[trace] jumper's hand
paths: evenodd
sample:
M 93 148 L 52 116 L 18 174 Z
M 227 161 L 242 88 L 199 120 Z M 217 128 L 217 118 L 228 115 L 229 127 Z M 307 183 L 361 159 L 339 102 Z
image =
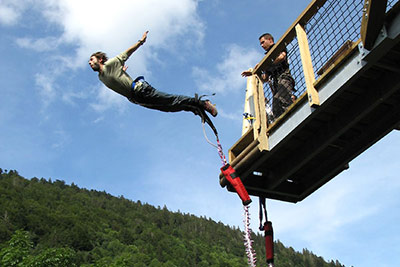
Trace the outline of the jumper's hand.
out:
M 126 66 L 125 64 L 122 69 L 124 70 L 122 71 L 126 71 L 128 68 L 127 64 Z
M 143 35 L 141 39 L 140 40 L 140 41 L 142 44 L 146 41 L 147 37 L 147 35 L 149 31 L 146 31 Z

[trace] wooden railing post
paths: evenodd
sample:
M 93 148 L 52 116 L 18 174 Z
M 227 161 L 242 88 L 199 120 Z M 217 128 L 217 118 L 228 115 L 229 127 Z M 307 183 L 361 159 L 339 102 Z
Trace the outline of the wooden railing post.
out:
M 267 131 L 267 121 L 266 106 L 262 80 L 256 75 L 252 75 L 251 78 L 254 82 L 255 87 L 253 101 L 254 99 L 255 121 L 253 125 L 254 135 L 254 139 L 258 139 L 259 143 L 259 150 L 268 150 L 269 148 L 268 144 Z
M 300 53 L 305 81 L 307 90 L 308 98 L 309 105 L 313 107 L 319 106 L 320 102 L 318 93 L 314 86 L 315 78 L 311 57 L 309 46 L 305 30 L 299 23 L 295 27 L 298 42 Z
M 254 122 L 255 115 L 254 98 L 254 93 L 257 89 L 257 83 L 256 79 L 254 75 L 253 75 L 247 78 L 246 96 L 245 97 L 244 114 L 248 113 L 247 114 L 252 118 L 247 119 L 245 118 L 243 119 L 242 128 L 242 136 L 251 128 Z M 253 69 L 249 69 L 250 72 Z

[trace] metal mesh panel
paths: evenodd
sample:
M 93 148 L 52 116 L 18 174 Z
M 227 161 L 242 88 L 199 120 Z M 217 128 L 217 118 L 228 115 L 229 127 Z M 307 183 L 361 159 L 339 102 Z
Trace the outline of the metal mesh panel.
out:
M 317 73 L 336 52 L 344 45 L 346 41 L 350 41 L 354 42 L 360 39 L 360 33 L 364 2 L 363 0 L 328 0 L 309 21 L 305 26 L 305 28 L 309 44 L 312 61 L 316 80 L 321 76 Z M 291 42 L 287 44 L 288 57 L 291 73 L 296 82 L 294 95 L 298 97 L 306 91 L 306 87 L 299 50 L 297 38 L 294 38 Z M 269 84 L 265 82 L 264 91 L 266 99 L 267 109 L 272 106 L 273 95 Z M 387 10 L 393 7 L 399 0 L 388 0 Z M 269 121 L 273 122 L 272 116 L 268 116 Z
M 317 73 L 322 67 L 343 45 L 347 40 L 356 41 L 360 38 L 360 32 L 363 9 L 363 1 L 357 0 L 332 0 L 325 3 L 309 22 L 306 26 L 306 31 L 309 44 L 316 80 L 319 76 Z
M 305 90 L 305 81 L 302 66 L 299 49 L 297 39 L 296 37 L 294 40 L 287 45 L 287 54 L 288 60 L 290 67 L 290 71 L 292 76 L 295 81 L 295 92 L 292 93 L 297 99 Z M 273 123 L 274 119 L 272 115 L 272 103 L 273 97 L 271 89 L 270 83 L 264 83 L 264 92 L 266 99 L 267 110 L 269 123 Z
M 390 10 L 393 6 L 399 2 L 399 0 L 388 0 L 387 7 L 386 11 Z

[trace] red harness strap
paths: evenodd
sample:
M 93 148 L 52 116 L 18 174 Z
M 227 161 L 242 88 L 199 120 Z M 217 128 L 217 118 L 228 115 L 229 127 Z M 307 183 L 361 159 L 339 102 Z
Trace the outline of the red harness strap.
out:
M 264 197 L 260 197 L 259 199 L 260 203 L 260 231 L 264 231 L 265 238 L 266 260 L 268 266 L 274 266 L 274 246 L 273 231 L 272 222 L 268 221 L 266 207 L 266 201 Z M 263 225 L 262 223 L 263 219 L 263 215 L 265 215 L 265 221 Z
M 246 189 L 241 181 L 240 177 L 237 176 L 235 171 L 229 163 L 228 163 L 222 167 L 221 170 L 225 177 L 234 188 L 238 194 L 241 199 L 244 206 L 246 206 L 250 204 L 251 200 Z
M 241 179 L 237 176 L 235 171 L 226 160 L 222 147 L 219 141 L 218 133 L 215 127 L 210 119 L 204 111 L 200 111 L 200 115 L 202 119 L 203 129 L 204 131 L 204 123 L 206 122 L 210 126 L 214 133 L 217 141 L 217 145 L 212 144 L 208 139 L 205 134 L 206 139 L 211 145 L 215 146 L 218 150 L 219 155 L 221 159 L 223 166 L 221 170 L 225 177 L 234 188 L 238 194 L 241 199 L 244 206 L 250 205 L 251 200 L 246 189 L 241 181 Z
M 265 235 L 265 240 L 266 256 L 266 260 L 268 264 L 272 263 L 273 265 L 274 259 L 274 250 L 273 233 L 272 222 L 268 221 L 264 223 L 264 227 L 263 228 Z

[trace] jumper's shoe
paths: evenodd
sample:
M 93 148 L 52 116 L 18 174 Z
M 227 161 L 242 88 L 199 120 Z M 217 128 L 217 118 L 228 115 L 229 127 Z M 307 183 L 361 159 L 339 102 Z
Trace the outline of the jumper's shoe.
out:
M 204 103 L 204 109 L 214 117 L 216 117 L 218 113 L 218 112 L 214 104 L 212 104 L 209 100 L 205 100 Z

